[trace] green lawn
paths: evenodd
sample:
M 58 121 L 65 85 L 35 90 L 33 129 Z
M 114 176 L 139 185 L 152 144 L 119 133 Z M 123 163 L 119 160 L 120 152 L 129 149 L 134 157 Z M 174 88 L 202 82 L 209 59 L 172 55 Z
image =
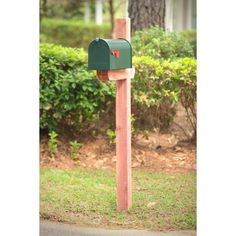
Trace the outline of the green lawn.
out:
M 40 194 L 41 196 L 40 209 L 41 218 L 70 223 L 74 223 L 83 225 L 100 227 L 120 227 L 158 230 L 165 229 L 196 229 L 196 173 L 162 173 L 133 170 L 133 207 L 127 212 L 116 212 L 116 194 L 115 172 L 104 170 L 71 170 L 41 169 L 41 183 Z

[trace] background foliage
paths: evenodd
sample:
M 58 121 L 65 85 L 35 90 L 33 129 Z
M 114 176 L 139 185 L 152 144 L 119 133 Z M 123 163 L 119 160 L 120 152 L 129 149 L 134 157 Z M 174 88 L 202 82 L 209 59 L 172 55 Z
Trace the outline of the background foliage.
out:
M 193 49 L 195 58 L 197 55 L 197 33 L 195 29 L 190 29 L 192 30 L 188 30 L 181 32 L 181 34 L 190 44 Z
M 84 1 L 76 0 L 40 0 L 40 16 L 41 18 L 45 17 L 56 18 L 62 18 L 69 19 L 73 18 L 82 19 L 83 17 L 84 12 L 83 11 Z
M 141 31 L 136 31 L 132 40 L 132 46 L 134 55 L 139 56 L 144 56 L 142 55 L 150 56 L 155 59 L 168 59 L 172 60 L 185 57 L 194 57 L 194 52 L 192 47 L 188 40 L 178 33 L 166 31 L 158 26 L 157 26 Z
M 101 25 L 97 25 L 94 23 L 85 23 L 81 21 L 71 20 L 58 19 L 54 19 L 44 18 L 41 22 L 41 26 L 40 33 L 41 31 L 40 41 L 43 43 L 52 43 L 59 44 L 63 46 L 82 48 L 86 49 L 91 41 L 99 36 L 101 38 L 111 38 L 111 27 L 107 24 Z

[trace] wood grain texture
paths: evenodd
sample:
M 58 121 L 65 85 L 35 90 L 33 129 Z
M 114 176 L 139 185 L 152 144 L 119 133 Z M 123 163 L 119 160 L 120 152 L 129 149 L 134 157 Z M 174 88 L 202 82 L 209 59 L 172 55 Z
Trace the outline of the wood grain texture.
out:
M 104 81 L 109 80 L 108 75 L 108 70 L 97 70 L 96 73 L 96 78 L 99 80 Z
M 116 150 L 117 162 L 116 166 L 117 176 L 117 210 L 128 210 L 132 205 L 132 197 L 131 174 L 131 112 L 131 97 L 130 92 L 131 88 L 130 81 L 130 76 L 122 80 L 116 80 L 116 86 L 117 90 L 116 91 Z M 117 19 L 115 22 L 115 38 L 122 38 L 126 39 L 130 41 L 130 18 L 125 18 L 123 19 Z
M 135 69 L 133 68 L 126 68 L 128 69 L 116 70 L 105 70 L 97 71 L 96 78 L 99 80 L 109 80 L 113 81 L 118 80 L 123 80 L 127 78 L 133 78 L 135 73 Z

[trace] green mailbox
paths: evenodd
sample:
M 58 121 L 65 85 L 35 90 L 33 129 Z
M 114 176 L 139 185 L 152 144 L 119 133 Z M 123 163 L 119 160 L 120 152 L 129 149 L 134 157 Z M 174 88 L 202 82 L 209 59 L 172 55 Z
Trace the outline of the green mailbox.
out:
M 116 70 L 128 68 L 132 68 L 132 50 L 131 45 L 128 40 L 124 39 L 105 39 L 97 38 L 90 43 L 88 50 L 88 69 L 93 70 Z

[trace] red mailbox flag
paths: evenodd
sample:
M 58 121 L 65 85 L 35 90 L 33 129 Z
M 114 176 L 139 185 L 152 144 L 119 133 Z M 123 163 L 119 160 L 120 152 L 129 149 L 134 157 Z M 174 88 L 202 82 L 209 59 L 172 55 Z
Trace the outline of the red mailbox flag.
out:
M 120 51 L 117 49 L 115 49 L 111 51 L 112 53 L 112 55 L 116 55 L 116 59 L 118 59 L 120 55 Z

